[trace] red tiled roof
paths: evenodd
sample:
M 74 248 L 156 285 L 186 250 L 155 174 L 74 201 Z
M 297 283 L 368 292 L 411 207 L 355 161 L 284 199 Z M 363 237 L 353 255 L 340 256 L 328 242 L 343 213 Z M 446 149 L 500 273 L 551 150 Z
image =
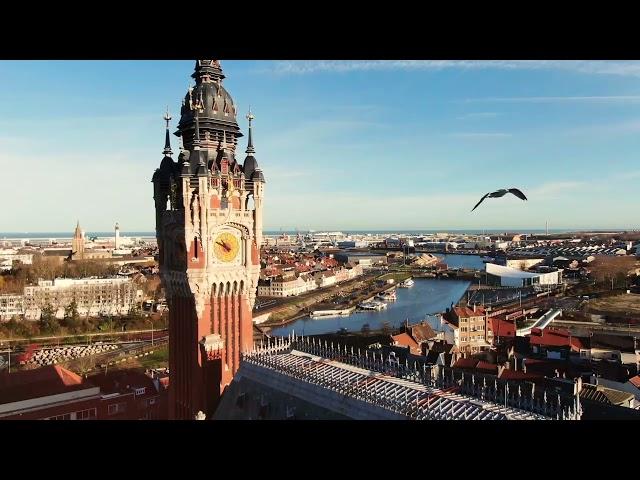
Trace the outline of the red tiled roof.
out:
M 406 346 L 414 349 L 418 348 L 418 344 L 411 336 L 406 333 L 402 333 L 397 335 L 392 336 L 392 341 L 393 339 L 394 344 L 399 345 Z
M 466 318 L 473 317 L 484 316 L 485 312 L 483 307 L 477 306 L 475 310 L 472 308 L 466 307 L 454 307 L 455 316 L 456 314 L 460 318 Z
M 533 329 L 537 332 L 532 331 L 531 335 L 529 335 L 531 345 L 556 346 L 571 346 L 571 350 L 578 351 L 583 347 L 583 345 L 579 338 L 571 336 L 567 330 L 561 329 L 554 329 L 546 328 L 542 330 L 538 329 Z
M 52 365 L 32 370 L 28 370 L 11 373 L 3 373 L 0 377 L 0 403 L 7 403 L 42 397 L 64 393 L 71 391 L 93 388 L 93 385 L 87 383 L 78 375 L 58 365 Z
M 505 369 L 500 373 L 499 377 L 500 379 L 509 380 L 532 380 L 537 379 L 544 378 L 543 375 L 528 372 L 526 373 L 521 370 Z
M 498 365 L 483 361 L 479 361 L 477 365 L 476 366 L 476 370 L 483 371 L 481 372 L 496 374 L 497 376 L 498 370 Z
M 494 318 L 488 318 L 487 323 L 487 328 L 492 331 L 494 336 L 506 336 L 515 337 L 515 326 L 513 322 L 511 322 L 493 317 Z
M 638 388 L 640 388 L 640 375 L 637 375 L 629 379 L 629 383 L 630 382 L 635 386 Z
M 471 358 L 461 358 L 456 361 L 452 367 L 453 368 L 457 368 L 472 369 L 476 368 L 476 367 L 479 362 L 477 359 Z
M 427 324 L 421 325 L 415 325 L 411 327 L 411 335 L 416 342 L 420 343 L 436 337 L 437 335 L 431 327 L 431 326 Z
M 121 370 L 103 374 L 99 374 L 91 377 L 90 380 L 95 385 L 100 387 L 102 393 L 121 393 L 128 392 L 132 389 L 145 387 L 145 395 L 152 394 L 156 395 L 156 389 L 152 379 L 144 373 L 133 370 Z

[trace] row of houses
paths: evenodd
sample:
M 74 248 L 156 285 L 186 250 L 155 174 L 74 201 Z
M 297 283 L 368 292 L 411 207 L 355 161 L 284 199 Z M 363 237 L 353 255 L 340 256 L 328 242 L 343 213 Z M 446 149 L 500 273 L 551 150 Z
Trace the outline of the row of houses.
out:
M 259 280 L 257 296 L 287 297 L 299 295 L 316 289 L 331 286 L 346 281 L 350 280 L 362 275 L 363 270 L 361 265 L 350 265 L 328 270 L 297 274 L 293 272 L 271 276 L 264 276 Z
M 496 380 L 538 385 L 544 388 L 551 386 L 555 389 L 577 389 L 585 414 L 584 418 L 640 418 L 640 338 L 601 334 L 591 334 L 586 337 L 577 337 L 568 330 L 551 326 L 543 328 L 532 328 L 526 336 L 516 332 L 515 324 L 505 314 L 493 315 L 479 306 L 453 307 L 442 317 L 446 325 L 454 330 L 454 343 L 443 341 L 435 331 L 425 337 L 413 335 L 413 327 L 407 326 L 404 333 L 391 337 L 389 348 L 395 351 L 402 363 L 406 360 L 447 367 L 476 376 L 476 381 L 480 381 L 488 375 Z

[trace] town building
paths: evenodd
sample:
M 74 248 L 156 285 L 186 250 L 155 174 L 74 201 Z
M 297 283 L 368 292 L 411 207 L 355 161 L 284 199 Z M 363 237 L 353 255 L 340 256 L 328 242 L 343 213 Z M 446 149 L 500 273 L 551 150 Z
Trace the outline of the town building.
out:
M 43 308 L 49 305 L 54 308 L 56 318 L 63 318 L 65 309 L 75 300 L 79 316 L 122 315 L 130 313 L 131 309 L 138 301 L 142 302 L 142 292 L 138 290 L 131 278 L 121 277 L 113 278 L 87 278 L 77 279 L 57 278 L 53 280 L 39 280 L 37 285 L 24 286 L 24 301 L 23 299 L 25 319 L 30 320 L 39 320 Z
M 445 321 L 454 327 L 454 341 L 458 352 L 465 353 L 476 353 L 488 349 L 489 345 L 486 338 L 487 332 L 487 317 L 485 309 L 474 304 L 472 307 L 464 306 L 457 306 L 447 311 L 443 317 Z
M 341 251 L 334 254 L 334 258 L 338 261 L 344 263 L 358 264 L 362 266 L 362 268 L 370 268 L 376 266 L 387 264 L 387 257 L 383 254 L 379 254 L 363 252 L 357 252 Z
M 518 269 L 490 263 L 486 263 L 485 266 L 487 277 L 487 282 L 492 285 L 511 287 L 523 287 L 535 285 L 555 285 L 562 284 L 562 270 L 558 270 L 549 272 L 531 272 L 523 271 Z
M 58 365 L 53 365 L 31 370 L 26 370 L 10 373 L 0 371 L 0 420 L 119 420 L 166 419 L 166 389 L 151 378 L 143 373 L 132 370 L 121 370 L 88 378 L 84 378 Z
M 312 277 L 308 275 L 299 275 L 301 276 L 286 279 L 282 277 L 277 277 L 259 281 L 257 290 L 258 296 L 263 296 L 284 297 L 295 296 L 318 288 L 316 280 Z
M 220 396 L 239 367 L 241 353 L 251 350 L 253 342 L 252 310 L 254 305 L 260 272 L 259 248 L 262 243 L 263 209 L 265 178 L 256 158 L 252 137 L 252 121 L 255 117 L 250 111 L 246 117 L 249 123 L 246 155 L 243 163 L 236 156 L 236 149 L 242 134 L 236 119 L 237 111 L 231 96 L 223 86 L 224 75 L 219 60 L 196 60 L 194 74 L 195 86 L 190 87 L 184 98 L 176 135 L 182 139 L 182 149 L 177 161 L 173 160 L 169 136 L 170 114 L 165 115 L 166 126 L 164 156 L 152 178 L 156 213 L 156 232 L 159 251 L 160 274 L 169 306 L 170 353 L 169 366 L 172 377 L 169 402 L 169 416 L 173 419 L 192 419 L 201 411 L 210 416 L 214 411 Z
M 0 294 L 0 321 L 10 320 L 15 317 L 21 317 L 24 313 L 24 296 L 21 294 Z

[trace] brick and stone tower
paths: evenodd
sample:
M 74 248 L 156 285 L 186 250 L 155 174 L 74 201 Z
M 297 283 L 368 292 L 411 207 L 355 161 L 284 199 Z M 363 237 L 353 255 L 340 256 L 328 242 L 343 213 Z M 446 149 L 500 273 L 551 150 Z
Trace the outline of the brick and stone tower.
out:
M 236 159 L 237 140 L 242 136 L 236 120 L 236 108 L 231 97 L 222 85 L 224 77 L 218 60 L 197 60 L 194 74 L 195 86 L 189 88 L 182 105 L 180 120 L 175 134 L 182 138 L 183 147 L 177 161 L 173 160 L 169 137 L 169 113 L 164 116 L 167 125 L 163 160 L 153 176 L 160 272 L 169 305 L 170 325 L 169 364 L 171 378 L 169 396 L 170 419 L 194 419 L 200 410 L 211 418 L 220 396 L 238 368 L 241 352 L 250 350 L 253 341 L 252 314 L 260 268 L 259 251 L 262 240 L 262 204 L 264 192 L 264 176 L 255 158 L 251 132 L 253 115 L 249 112 L 249 137 L 246 160 L 241 164 Z
M 84 258 L 84 251 L 85 241 L 84 236 L 79 224 L 79 219 L 77 225 L 75 229 L 74 234 L 72 241 L 72 251 L 71 258 L 75 260 Z

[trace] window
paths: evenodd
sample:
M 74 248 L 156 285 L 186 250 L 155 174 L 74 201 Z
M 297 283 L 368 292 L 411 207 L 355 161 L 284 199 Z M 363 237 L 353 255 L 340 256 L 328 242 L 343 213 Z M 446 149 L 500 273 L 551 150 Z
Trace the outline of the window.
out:
M 50 420 L 70 420 L 71 418 L 71 414 L 64 414 L 63 415 L 53 416 L 46 419 Z
M 76 419 L 79 420 L 93 420 L 97 419 L 96 408 L 91 408 L 93 409 L 89 409 L 76 412 Z
M 143 387 L 141 388 L 136 388 L 135 390 L 135 394 L 136 396 L 143 395 L 145 394 L 146 388 L 147 387 Z
M 119 404 L 114 404 L 108 405 L 108 414 L 110 415 L 114 415 L 118 413 L 121 413 L 126 411 L 126 403 L 117 403 Z

